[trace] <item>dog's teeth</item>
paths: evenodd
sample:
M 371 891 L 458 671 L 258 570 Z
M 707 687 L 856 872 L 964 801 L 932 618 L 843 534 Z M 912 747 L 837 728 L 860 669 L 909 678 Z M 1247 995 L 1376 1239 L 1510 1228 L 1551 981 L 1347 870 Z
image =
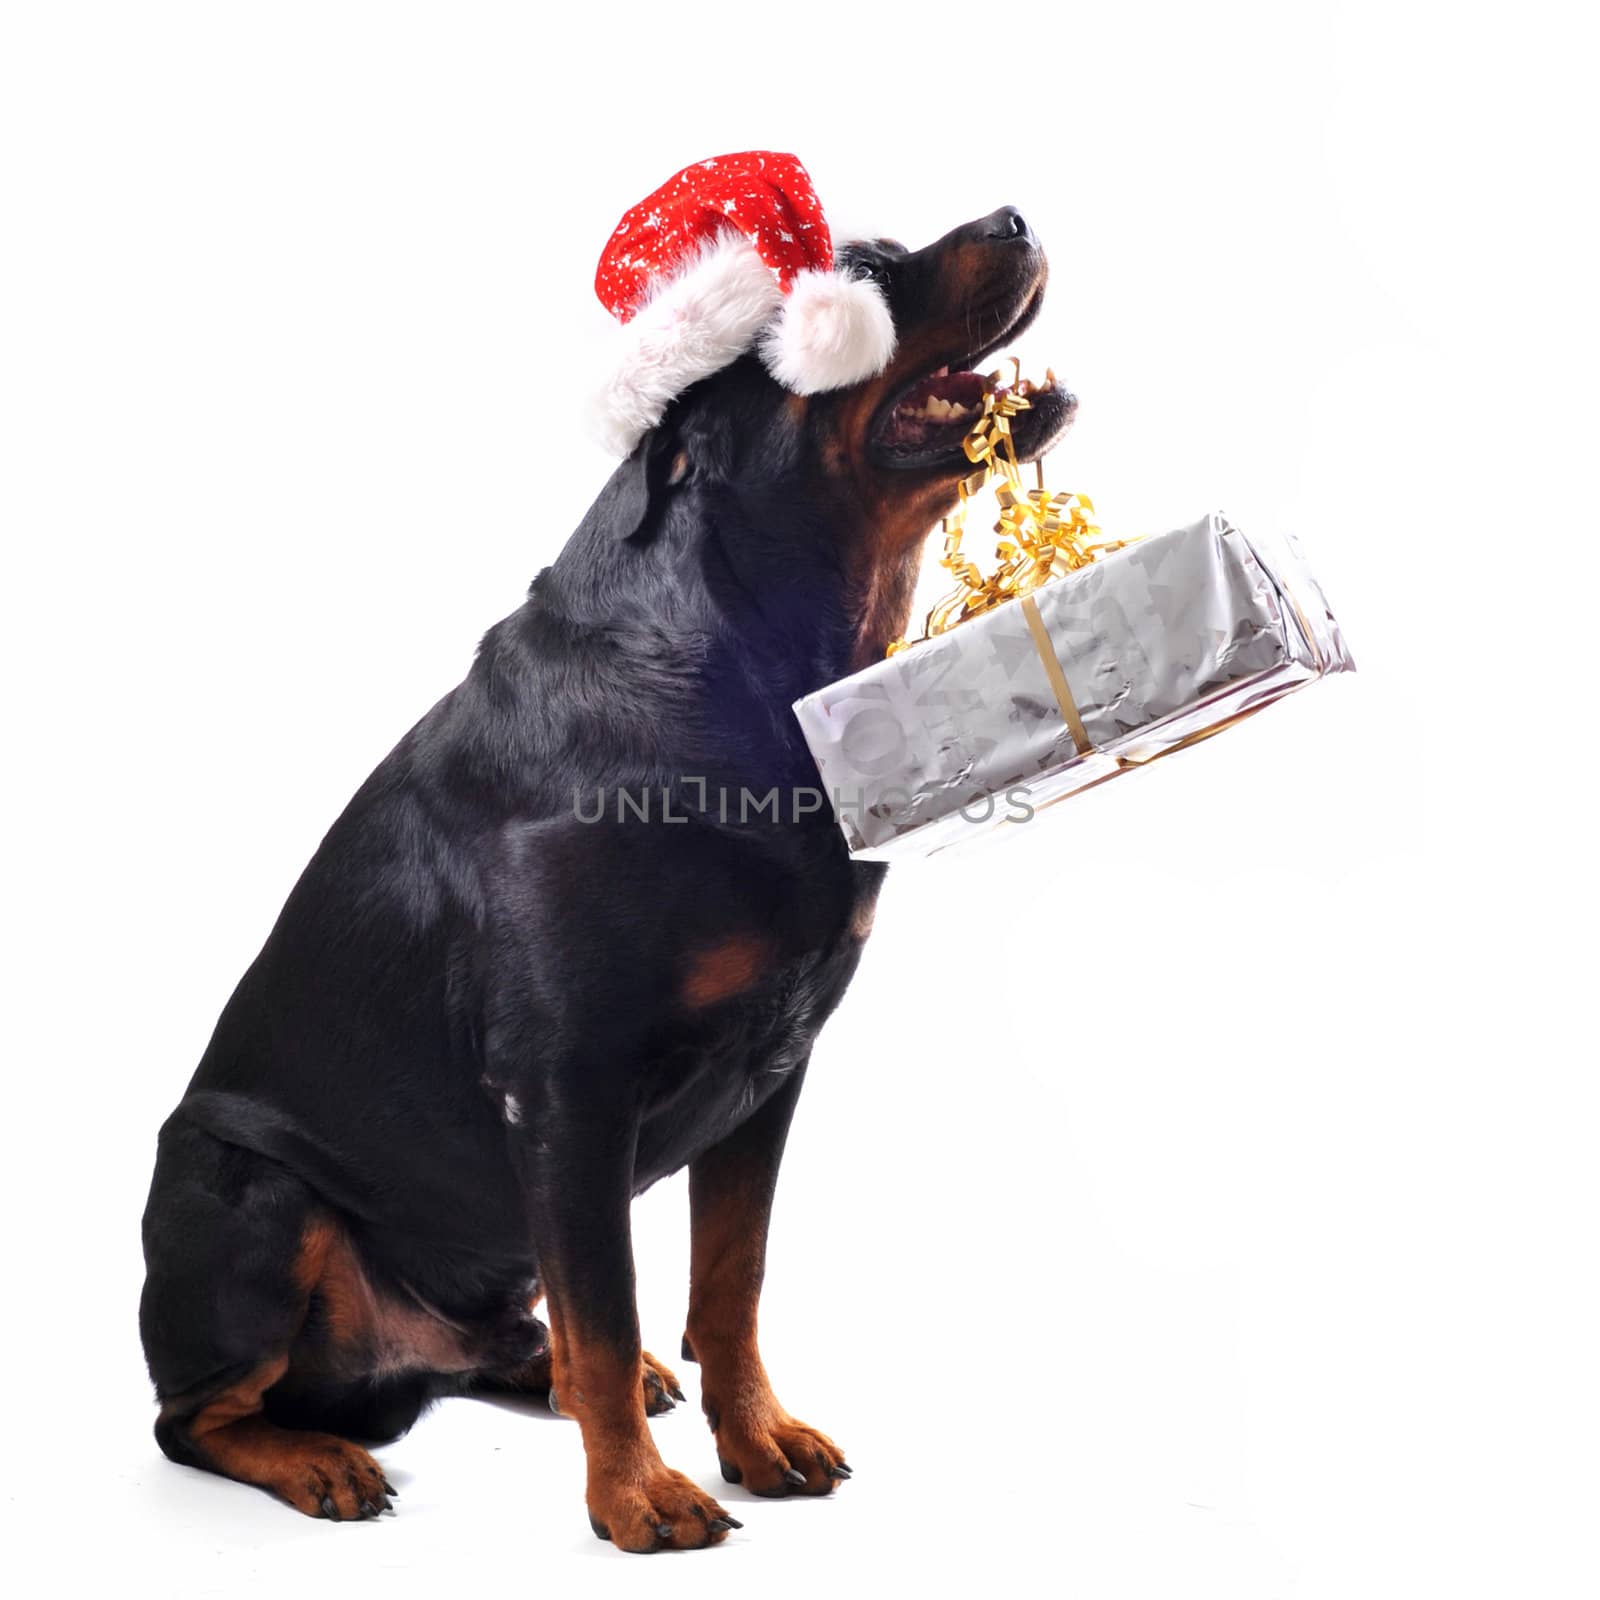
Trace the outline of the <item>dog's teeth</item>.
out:
M 972 405 L 931 394 L 926 396 L 921 406 L 909 415 L 931 421 L 944 422 L 968 416 L 975 410 Z

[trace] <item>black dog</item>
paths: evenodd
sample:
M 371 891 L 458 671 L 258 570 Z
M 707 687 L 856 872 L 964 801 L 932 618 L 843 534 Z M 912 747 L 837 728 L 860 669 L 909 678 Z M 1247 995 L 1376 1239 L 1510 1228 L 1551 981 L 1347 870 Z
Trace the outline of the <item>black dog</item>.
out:
M 982 383 L 970 370 L 1033 319 L 1044 291 L 1045 257 L 1019 214 L 1006 207 L 913 254 L 889 240 L 847 248 L 844 269 L 881 280 L 900 336 L 896 359 L 878 379 L 806 400 L 783 391 L 750 355 L 688 391 L 620 467 L 520 610 L 488 631 L 467 678 L 400 741 L 332 827 L 225 1009 L 186 1096 L 162 1130 L 144 1230 L 147 1271 L 140 1326 L 161 1409 L 155 1434 L 169 1458 L 268 1488 L 310 1516 L 374 1517 L 394 1492 L 359 1439 L 398 1437 L 435 1393 L 477 1385 L 541 1391 L 582 1425 L 593 1529 L 631 1551 L 719 1543 L 734 1519 L 658 1455 L 645 1416 L 682 1397 L 672 1373 L 640 1349 L 629 1228 L 631 1197 L 679 1168 L 690 1168 L 693 1270 L 683 1355 L 702 1366 L 704 1404 L 725 1478 L 759 1494 L 826 1493 L 850 1473 L 836 1444 L 783 1410 L 769 1386 L 754 1337 L 769 1212 L 785 1137 L 816 1035 L 855 972 L 883 869 L 850 861 L 828 810 L 789 800 L 818 782 L 789 706 L 795 698 L 875 659 L 904 628 L 924 537 L 970 468 L 959 446 Z M 1032 460 L 1064 430 L 1076 402 L 1051 387 L 1015 423 L 1019 455 Z

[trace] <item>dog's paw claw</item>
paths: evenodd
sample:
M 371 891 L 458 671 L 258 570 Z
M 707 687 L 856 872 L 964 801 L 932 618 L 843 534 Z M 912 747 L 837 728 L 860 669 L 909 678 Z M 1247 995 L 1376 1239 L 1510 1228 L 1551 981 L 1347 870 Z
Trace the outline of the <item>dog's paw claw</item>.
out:
M 675 1373 L 647 1351 L 642 1353 L 643 1370 L 642 1379 L 646 1414 L 652 1416 L 662 1415 L 675 1408 L 675 1402 L 686 1399 Z
M 649 1553 L 665 1547 L 694 1550 L 721 1542 L 736 1523 L 713 1499 L 683 1475 L 655 1463 L 638 1475 L 628 1473 L 614 1482 L 591 1483 L 590 1525 L 598 1537 L 607 1538 L 618 1548 L 634 1553 Z
M 725 1481 L 742 1485 L 749 1493 L 768 1498 L 781 1498 L 793 1493 L 827 1495 L 853 1474 L 834 1441 L 779 1409 L 754 1417 L 742 1412 L 720 1414 L 714 1400 L 705 1407 L 718 1447 L 719 1462 Z

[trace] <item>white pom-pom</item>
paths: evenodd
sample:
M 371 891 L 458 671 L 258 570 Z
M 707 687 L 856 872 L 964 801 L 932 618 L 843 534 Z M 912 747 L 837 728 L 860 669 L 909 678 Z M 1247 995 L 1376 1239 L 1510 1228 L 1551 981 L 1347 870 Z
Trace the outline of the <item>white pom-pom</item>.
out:
M 869 279 L 853 279 L 838 273 L 807 270 L 798 273 L 777 319 L 761 338 L 762 359 L 774 378 L 790 391 L 805 395 L 845 387 L 876 375 L 888 364 L 897 343 L 891 312 L 879 285 Z

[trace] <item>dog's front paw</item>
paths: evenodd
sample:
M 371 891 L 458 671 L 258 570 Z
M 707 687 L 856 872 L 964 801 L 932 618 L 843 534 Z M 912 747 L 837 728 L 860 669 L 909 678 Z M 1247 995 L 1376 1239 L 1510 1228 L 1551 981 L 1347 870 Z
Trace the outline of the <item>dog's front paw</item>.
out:
M 743 1525 L 683 1474 L 658 1463 L 644 1472 L 625 1473 L 590 1484 L 588 1504 L 591 1527 L 596 1535 L 632 1553 L 647 1553 L 666 1548 L 701 1548 L 724 1541 L 729 1530 Z
M 825 1495 L 852 1475 L 840 1447 L 826 1435 L 789 1415 L 775 1403 L 721 1416 L 714 1405 L 708 1406 L 708 1420 L 714 1433 L 723 1479 L 764 1497 L 779 1497 L 794 1493 Z

